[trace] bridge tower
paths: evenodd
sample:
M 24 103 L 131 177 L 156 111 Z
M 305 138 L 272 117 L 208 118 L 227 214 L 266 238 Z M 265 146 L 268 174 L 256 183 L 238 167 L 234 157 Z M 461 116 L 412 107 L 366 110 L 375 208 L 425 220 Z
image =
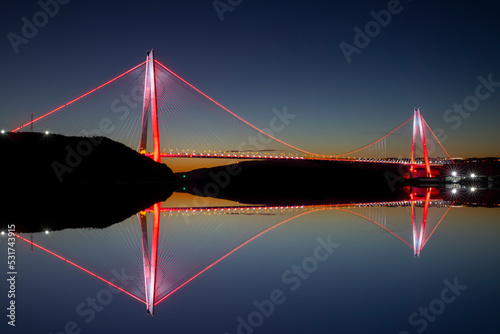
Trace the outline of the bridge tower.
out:
M 420 134 L 420 138 L 422 143 L 422 147 L 424 158 L 426 174 L 427 177 L 431 177 L 431 171 L 428 154 L 425 137 L 422 117 L 420 113 L 420 108 L 414 108 L 413 129 L 412 143 L 411 164 L 411 171 L 413 176 L 415 169 L 415 143 L 417 135 L 417 130 Z
M 145 211 L 141 212 L 139 216 L 141 228 L 142 249 L 143 261 L 144 283 L 147 311 L 149 314 L 154 315 L 154 309 L 156 301 L 157 274 L 158 256 L 159 229 L 160 223 L 160 202 L 153 205 L 153 232 L 152 237 L 151 252 L 149 251 L 148 232 L 148 223 Z
M 425 230 L 426 226 L 432 188 L 427 188 L 426 191 L 424 206 L 423 211 L 422 220 L 419 227 L 416 221 L 415 208 L 415 201 L 419 200 L 416 194 L 412 192 L 410 196 L 411 200 L 412 227 L 413 235 L 413 239 L 414 257 L 420 257 L 421 251 L 424 245 L 426 240 L 424 240 Z
M 148 126 L 149 118 L 149 110 L 151 110 L 152 120 L 153 144 L 153 159 L 157 162 L 161 162 L 160 153 L 159 129 L 157 103 L 156 80 L 156 74 L 155 72 L 156 66 L 154 58 L 154 50 L 152 50 L 147 52 L 145 79 L 144 88 L 144 95 L 142 117 L 141 137 L 140 142 L 140 153 L 146 153 L 147 147 Z

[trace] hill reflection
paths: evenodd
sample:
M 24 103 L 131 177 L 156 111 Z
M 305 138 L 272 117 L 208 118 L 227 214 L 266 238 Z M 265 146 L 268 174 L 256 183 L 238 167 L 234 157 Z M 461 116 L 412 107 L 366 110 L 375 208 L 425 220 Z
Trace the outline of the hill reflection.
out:
M 114 275 L 121 272 L 133 278 L 132 284 L 124 287 L 113 286 L 145 305 L 152 315 L 157 305 L 220 262 L 254 240 L 283 225 L 298 218 L 321 212 L 330 211 L 334 221 L 347 221 L 351 223 L 369 225 L 373 231 L 381 232 L 392 237 L 384 240 L 397 249 L 410 249 L 413 256 L 420 257 L 423 249 L 456 202 L 447 199 L 448 192 L 430 188 L 414 188 L 398 200 L 362 201 L 346 203 L 325 202 L 316 204 L 250 205 L 239 203 L 229 203 L 220 199 L 204 197 L 205 201 L 200 203 L 200 198 L 179 192 L 172 194 L 167 188 L 146 199 L 143 195 L 146 189 L 113 189 L 114 203 L 105 199 L 112 194 L 108 191 L 97 192 L 88 202 L 82 202 L 89 194 L 76 200 L 72 197 L 52 202 L 53 196 L 37 203 L 43 206 L 44 216 L 33 223 L 17 210 L 16 236 L 24 242 L 31 243 L 33 248 L 50 254 L 108 284 L 112 284 Z M 29 235 L 25 232 L 38 232 L 50 225 L 51 234 L 36 233 Z M 164 202 L 154 202 L 156 197 L 170 197 Z M 77 229 L 87 227 L 99 227 L 92 229 Z M 62 203 L 69 206 L 62 210 Z M 249 201 L 258 201 L 257 197 Z

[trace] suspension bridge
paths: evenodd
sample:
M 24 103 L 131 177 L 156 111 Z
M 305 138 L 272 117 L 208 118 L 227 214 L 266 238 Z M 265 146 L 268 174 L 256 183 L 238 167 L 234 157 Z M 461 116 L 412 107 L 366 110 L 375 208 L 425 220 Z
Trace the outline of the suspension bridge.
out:
M 309 152 L 285 142 L 255 126 L 207 95 L 157 60 L 152 49 L 147 55 L 146 60 L 114 78 L 46 113 L 12 130 L 12 132 L 25 130 L 34 126 L 64 135 L 106 136 L 151 157 L 158 162 L 163 158 L 211 158 L 234 159 L 298 159 L 400 164 L 410 166 L 413 171 L 419 170 L 428 177 L 432 175 L 435 168 L 443 163 L 443 159 L 453 161 L 422 116 L 419 108 L 414 109 L 413 116 L 382 137 L 360 148 L 338 154 L 328 155 Z M 405 141 L 400 137 L 406 132 L 412 131 L 411 140 Z M 432 151 L 434 158 L 429 155 L 429 143 Z M 147 137 L 152 132 L 152 143 Z
M 399 164 L 409 166 L 411 171 L 430 177 L 434 176 L 442 161 L 434 158 L 438 156 L 453 161 L 416 107 L 413 116 L 374 142 L 355 150 L 338 154 L 328 155 L 310 152 L 291 145 L 260 129 L 216 101 L 156 60 L 151 49 L 145 61 L 82 95 L 12 130 L 12 132 L 23 131 L 34 126 L 64 135 L 105 136 L 122 143 L 159 162 L 164 158 L 270 159 L 296 159 Z M 100 252 L 98 256 L 91 254 L 85 242 L 102 236 L 103 231 L 87 231 L 88 239 L 82 237 L 81 232 L 59 232 L 62 245 L 71 233 L 78 233 L 70 247 L 58 249 L 56 237 L 51 238 L 52 245 L 35 243 L 20 235 L 18 237 L 120 290 L 146 305 L 147 311 L 153 314 L 155 306 L 218 263 L 248 243 L 291 220 L 310 213 L 328 209 L 351 213 L 373 223 L 397 238 L 412 249 L 415 256 L 420 256 L 422 249 L 443 218 L 450 206 L 432 198 L 432 189 L 427 189 L 424 195 L 412 194 L 409 200 L 395 202 L 289 207 L 238 207 L 162 208 L 159 203 L 138 215 L 133 222 L 120 230 L 110 229 L 112 236 L 121 235 L 131 247 L 122 252 L 123 247 L 115 247 L 115 251 Z M 389 207 L 411 207 L 412 230 L 410 239 L 399 235 L 396 228 L 391 228 L 386 220 L 386 215 L 373 210 Z M 118 286 L 109 275 L 109 269 L 119 265 L 129 268 L 136 278 L 129 287 Z M 447 208 L 442 217 L 429 223 L 428 212 L 431 206 Z M 213 218 L 198 220 L 187 227 L 184 220 L 174 218 L 184 214 L 199 217 L 208 215 Z M 247 220 L 237 227 L 222 223 L 221 217 L 243 217 Z M 79 253 L 87 254 L 89 262 L 99 258 L 99 267 L 79 261 Z M 412 135 L 407 141 L 401 139 L 407 127 Z M 107 262 L 102 258 L 104 253 L 110 258 Z M 167 221 L 160 225 L 162 214 Z M 432 142 L 432 156 L 428 151 Z M 147 219 L 152 215 L 152 225 Z M 416 214 L 422 210 L 421 218 Z

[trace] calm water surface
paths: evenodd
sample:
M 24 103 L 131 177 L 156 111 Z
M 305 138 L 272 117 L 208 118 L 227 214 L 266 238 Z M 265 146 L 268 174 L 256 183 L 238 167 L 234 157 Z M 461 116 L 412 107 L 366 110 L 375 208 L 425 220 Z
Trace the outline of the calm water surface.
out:
M 430 235 L 418 258 L 414 256 L 411 208 L 404 207 L 329 209 L 281 208 L 228 211 L 163 211 L 160 218 L 157 299 L 168 296 L 156 305 L 154 318 L 146 312 L 140 217 L 136 216 L 102 230 L 67 230 L 32 235 L 34 242 L 61 256 L 64 260 L 34 246 L 33 253 L 28 242 L 17 240 L 16 330 L 6 325 L 5 315 L 2 332 L 37 333 L 248 333 L 500 333 L 497 316 L 500 305 L 500 280 L 499 209 L 462 207 L 452 207 L 438 226 L 437 224 L 448 207 L 430 207 L 425 237 Z M 185 194 L 174 194 L 162 207 L 192 206 L 195 199 Z M 196 199 L 196 206 L 228 206 L 241 204 L 218 200 Z M 66 261 L 70 261 L 115 284 L 131 294 L 120 291 Z M 153 212 L 147 212 L 149 247 L 151 243 Z M 0 245 L 6 255 L 7 241 L 2 236 Z M 417 217 L 421 214 L 422 208 L 417 208 Z M 4 280 L 4 292 L 9 289 Z

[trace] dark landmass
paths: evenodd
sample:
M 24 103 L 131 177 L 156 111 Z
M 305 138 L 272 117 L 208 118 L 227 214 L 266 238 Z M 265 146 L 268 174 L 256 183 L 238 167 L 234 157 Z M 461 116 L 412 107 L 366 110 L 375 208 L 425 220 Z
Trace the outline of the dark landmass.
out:
M 204 168 L 177 174 L 185 183 L 175 191 L 190 193 L 197 196 L 220 198 L 248 204 L 279 205 L 312 205 L 369 202 L 400 201 L 410 199 L 409 194 L 415 190 L 425 198 L 425 187 L 433 188 L 432 198 L 454 201 L 457 205 L 491 207 L 498 207 L 500 200 L 500 163 L 498 158 L 474 158 L 450 165 L 444 165 L 439 170 L 441 176 L 433 178 L 418 177 L 414 179 L 410 178 L 409 168 L 403 165 L 362 162 L 341 162 L 290 160 L 271 160 L 247 161 L 236 164 L 211 168 Z M 459 171 L 459 175 L 469 175 L 471 170 L 477 174 L 474 178 L 464 177 L 459 181 L 451 182 L 447 176 L 453 171 Z M 456 193 L 452 193 L 451 188 L 461 187 Z M 471 187 L 475 188 L 474 192 L 469 191 Z
M 204 168 L 178 174 L 185 183 L 176 190 L 186 192 L 199 196 L 213 197 L 251 204 L 286 205 L 297 205 L 339 203 L 346 203 L 401 200 L 408 198 L 408 191 L 397 181 L 408 173 L 408 168 L 402 165 L 390 164 L 375 164 L 367 162 L 344 162 L 289 160 L 263 160 L 259 161 L 247 161 L 236 164 L 211 168 Z
M 4 195 L 1 201 L 0 227 L 4 227 L 8 224 L 15 223 L 17 232 L 38 232 L 46 229 L 55 230 L 78 227 L 105 227 L 125 219 L 137 212 L 169 197 L 180 181 L 165 164 L 157 163 L 127 147 L 104 137 L 69 137 L 53 134 L 48 135 L 37 133 L 0 134 L 0 151 L 2 158 L 0 178 Z
M 0 136 L 0 150 L 2 158 L 2 182 L 15 186 L 47 185 L 52 187 L 56 187 L 80 184 L 131 184 L 162 183 L 171 184 L 179 181 L 168 166 L 156 162 L 124 145 L 104 137 L 70 137 L 54 134 L 47 135 L 39 133 L 9 133 Z
M 154 204 L 168 199 L 172 193 L 172 189 L 167 187 L 160 189 L 156 186 L 132 184 L 134 185 L 114 185 L 110 188 L 106 185 L 84 185 L 74 188 L 60 188 L 56 191 L 32 191 L 28 193 L 18 193 L 7 199 L 2 199 L 0 223 L 0 228 L 5 231 L 8 224 L 15 224 L 17 233 L 40 232 L 47 230 L 54 231 L 70 228 L 105 228 L 126 219 L 140 211 L 149 208 Z
M 440 171 L 440 175 L 432 178 L 422 177 L 406 180 L 404 184 L 421 188 L 430 187 L 441 190 L 441 197 L 446 200 L 451 201 L 455 201 L 455 205 L 460 205 L 478 207 L 490 207 L 495 208 L 499 206 L 500 200 L 500 158 L 494 157 L 488 157 L 486 158 L 476 158 L 458 159 L 452 164 L 443 165 Z
M 397 201 L 408 199 L 412 187 L 433 187 L 436 191 L 432 198 L 442 198 L 461 205 L 498 207 L 500 201 L 498 187 L 500 180 L 500 158 L 470 158 L 440 168 L 441 176 L 433 179 L 419 178 L 410 180 L 408 167 L 403 165 L 362 162 L 343 162 L 288 160 L 269 160 L 247 161 L 225 166 L 199 169 L 175 175 L 165 164 L 161 164 L 121 144 L 103 137 L 69 137 L 53 134 L 48 135 L 37 133 L 0 134 L 2 197 L 0 211 L 0 229 L 14 223 L 18 232 L 40 232 L 48 229 L 52 231 L 68 228 L 103 228 L 122 221 L 136 213 L 170 197 L 174 190 L 201 196 L 218 198 L 251 204 L 276 205 L 297 205 Z M 465 188 L 473 186 L 480 190 L 473 197 L 451 195 L 446 175 L 456 170 L 463 176 L 473 171 L 478 175 L 473 179 L 463 178 L 459 184 Z

